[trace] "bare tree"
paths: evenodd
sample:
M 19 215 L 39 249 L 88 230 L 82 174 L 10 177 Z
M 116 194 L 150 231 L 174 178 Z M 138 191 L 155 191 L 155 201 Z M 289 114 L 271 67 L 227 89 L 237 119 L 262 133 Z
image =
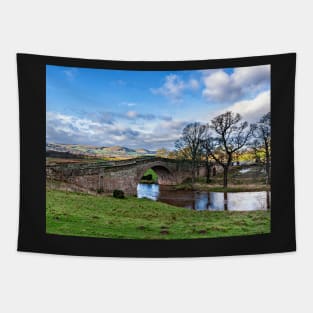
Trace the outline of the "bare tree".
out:
M 212 163 L 211 149 L 212 141 L 213 140 L 212 135 L 210 131 L 210 127 L 208 123 L 207 125 L 203 126 L 205 127 L 204 132 L 202 137 L 201 142 L 202 153 L 205 159 L 206 167 L 206 183 L 209 183 L 211 180 L 211 169 L 213 164 Z
M 214 118 L 211 122 L 211 128 L 215 131 L 216 137 L 211 141 L 210 148 L 210 153 L 213 159 L 219 164 L 223 167 L 224 176 L 223 181 L 223 185 L 225 189 L 228 184 L 228 176 L 229 168 L 232 162 L 234 153 L 238 151 L 245 146 L 250 138 L 255 127 L 254 125 L 250 125 L 250 128 L 247 121 L 242 122 L 240 114 L 236 114 L 232 112 L 227 112 Z
M 176 148 L 182 153 L 183 158 L 191 161 L 192 169 L 192 183 L 196 182 L 195 181 L 196 172 L 200 158 L 201 152 L 201 139 L 205 130 L 205 126 L 197 122 L 193 123 L 186 125 L 182 132 L 182 135 L 179 140 L 177 140 L 175 144 Z
M 271 115 L 269 111 L 268 113 L 261 117 L 260 121 L 257 123 L 255 128 L 253 132 L 253 134 L 256 138 L 256 143 L 257 143 L 263 147 L 265 152 L 265 168 L 267 179 L 267 183 L 270 184 L 271 182 L 271 128 Z

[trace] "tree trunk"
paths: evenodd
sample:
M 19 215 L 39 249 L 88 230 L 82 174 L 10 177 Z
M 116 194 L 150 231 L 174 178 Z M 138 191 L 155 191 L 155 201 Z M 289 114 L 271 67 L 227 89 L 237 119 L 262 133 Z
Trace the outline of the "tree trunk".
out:
M 270 162 L 269 147 L 267 142 L 266 141 L 265 146 L 266 159 L 265 162 L 265 167 L 267 178 L 267 184 L 269 184 L 270 186 L 271 182 L 270 167 Z
M 207 184 L 210 183 L 211 179 L 210 180 L 211 172 L 210 174 L 211 170 L 211 167 L 208 163 L 207 167 L 207 171 L 206 182 Z
M 195 164 L 196 163 L 192 162 L 192 184 L 194 184 L 195 180 Z
M 270 181 L 270 172 L 269 163 L 270 162 L 266 161 L 266 165 L 265 168 L 266 166 L 265 171 L 266 169 L 267 182 L 266 182 L 269 186 L 271 182 Z
M 224 174 L 223 187 L 226 188 L 227 188 L 228 184 L 228 172 L 230 165 L 232 162 L 232 154 L 230 153 L 228 153 L 228 158 L 227 162 L 224 166 Z
M 216 166 L 214 164 L 213 168 L 213 172 L 212 175 L 215 176 L 216 176 Z
M 211 166 L 209 162 L 208 157 L 206 159 L 206 166 L 207 170 L 206 181 L 207 185 L 211 180 L 210 181 L 211 172 Z
M 267 208 L 269 211 L 270 207 L 270 195 L 268 190 L 266 193 Z
M 224 170 L 223 174 L 224 172 L 223 183 L 223 187 L 226 188 L 227 188 L 228 182 L 228 166 L 226 166 L 228 165 L 224 166 Z
M 224 192 L 224 210 L 227 211 L 228 211 L 228 196 L 227 192 Z

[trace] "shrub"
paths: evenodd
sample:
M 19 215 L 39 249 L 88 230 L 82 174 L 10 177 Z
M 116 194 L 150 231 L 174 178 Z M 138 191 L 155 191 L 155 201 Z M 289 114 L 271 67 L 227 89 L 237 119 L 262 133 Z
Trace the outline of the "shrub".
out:
M 152 180 L 152 178 L 153 178 L 151 174 L 150 174 L 143 176 L 142 179 L 145 180 Z
M 113 197 L 117 198 L 122 199 L 125 197 L 124 194 L 125 193 L 121 190 L 114 190 L 113 193 Z

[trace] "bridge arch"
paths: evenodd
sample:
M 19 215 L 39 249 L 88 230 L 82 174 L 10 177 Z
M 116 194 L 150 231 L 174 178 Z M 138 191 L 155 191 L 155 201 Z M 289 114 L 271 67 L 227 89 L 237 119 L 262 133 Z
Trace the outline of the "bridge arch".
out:
M 175 176 L 173 172 L 168 166 L 161 163 L 157 163 L 153 164 L 150 164 L 143 167 L 138 170 L 137 174 L 136 183 L 138 184 L 146 171 L 151 168 L 158 176 L 158 183 L 161 185 L 171 185 L 176 184 L 176 181 Z

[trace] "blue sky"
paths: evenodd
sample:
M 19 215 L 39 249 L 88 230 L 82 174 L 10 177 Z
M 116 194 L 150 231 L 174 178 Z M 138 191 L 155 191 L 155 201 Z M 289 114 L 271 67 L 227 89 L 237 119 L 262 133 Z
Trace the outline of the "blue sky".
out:
M 246 121 L 254 122 L 270 110 L 270 65 L 249 67 L 207 70 L 171 71 L 134 71 L 79 68 L 46 65 L 46 74 L 47 142 L 52 143 L 84 144 L 102 146 L 120 145 L 132 148 L 145 148 L 153 150 L 163 147 L 173 149 L 174 143 L 187 123 L 197 121 L 206 123 L 215 116 L 227 110 L 232 110 L 241 114 Z

